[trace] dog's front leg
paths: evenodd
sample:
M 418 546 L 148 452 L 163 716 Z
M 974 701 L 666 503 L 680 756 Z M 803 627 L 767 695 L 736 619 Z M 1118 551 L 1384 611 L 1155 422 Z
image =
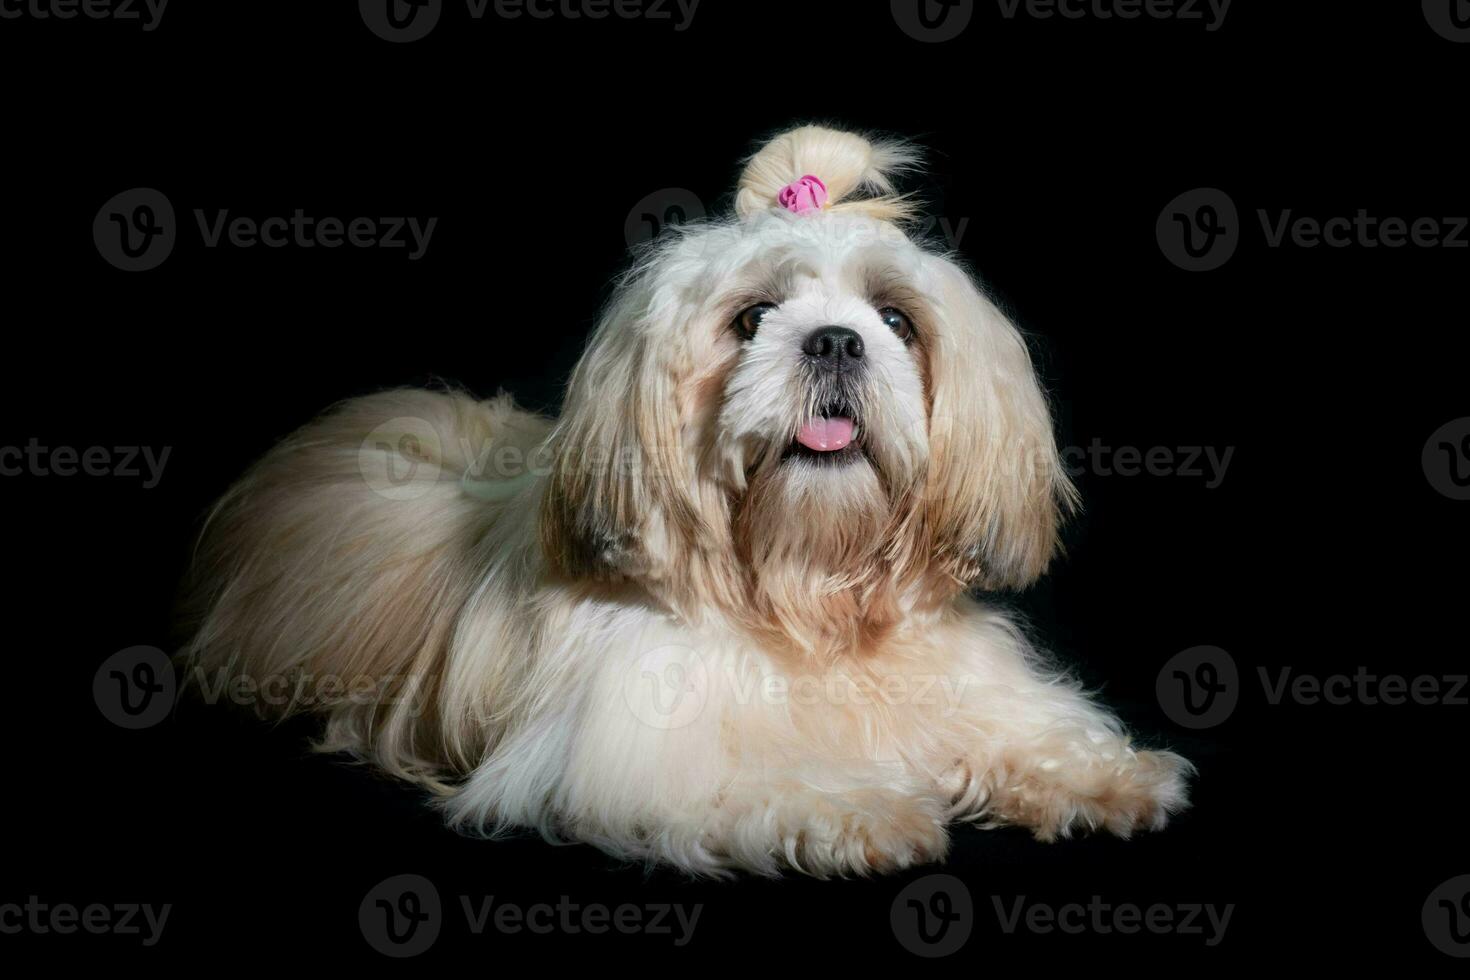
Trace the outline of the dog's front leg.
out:
M 1076 683 L 1044 669 L 1019 633 L 1002 617 L 990 611 L 976 611 L 953 639 L 965 644 L 968 688 L 957 716 L 966 748 L 941 779 L 943 791 L 954 801 L 956 815 L 1027 827 L 1041 840 L 1053 840 L 1079 830 L 1106 830 L 1124 837 L 1139 829 L 1162 829 L 1169 815 L 1187 807 L 1187 780 L 1194 766 L 1174 752 L 1137 749 L 1117 719 L 1084 694 Z

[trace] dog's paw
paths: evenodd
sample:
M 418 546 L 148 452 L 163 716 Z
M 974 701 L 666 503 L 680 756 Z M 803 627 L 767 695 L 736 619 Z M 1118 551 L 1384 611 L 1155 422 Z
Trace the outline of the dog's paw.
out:
M 892 873 L 914 866 L 940 860 L 948 850 L 948 837 L 942 821 L 922 811 L 916 811 L 893 819 L 851 815 L 843 819 L 841 828 L 834 830 L 828 826 L 803 828 L 793 840 L 787 839 L 787 862 L 792 868 L 818 877 Z
M 866 793 L 861 800 L 828 797 L 776 800 L 741 813 L 720 835 L 721 839 L 709 841 L 706 846 L 723 854 L 731 865 L 759 873 L 774 874 L 787 869 L 821 878 L 890 873 L 942 859 L 949 847 L 945 816 L 937 801 L 886 797 L 878 801 Z
M 1081 831 L 1103 830 L 1128 838 L 1135 830 L 1162 830 L 1170 816 L 1188 807 L 1187 781 L 1195 768 L 1181 756 L 1167 751 L 1122 751 L 1110 759 L 1104 756 L 1083 760 L 1044 759 L 1005 774 L 992 791 L 986 814 L 993 822 L 1027 826 L 1039 840 L 1050 841 Z

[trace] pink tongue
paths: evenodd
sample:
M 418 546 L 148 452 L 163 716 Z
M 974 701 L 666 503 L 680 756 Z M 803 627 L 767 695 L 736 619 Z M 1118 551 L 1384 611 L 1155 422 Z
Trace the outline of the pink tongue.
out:
M 797 441 L 806 448 L 820 452 L 830 452 L 842 449 L 851 443 L 854 431 L 854 424 L 852 419 L 845 417 L 816 418 L 803 426 L 797 435 Z

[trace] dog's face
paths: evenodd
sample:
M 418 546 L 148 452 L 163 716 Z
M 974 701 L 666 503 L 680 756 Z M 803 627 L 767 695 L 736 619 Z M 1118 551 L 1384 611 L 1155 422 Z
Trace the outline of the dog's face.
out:
M 833 569 L 861 561 L 884 528 L 907 509 L 927 459 L 927 359 L 915 325 L 928 312 L 912 283 L 923 274 L 916 249 L 877 238 L 878 225 L 864 219 L 806 220 L 775 214 L 725 233 L 706 236 L 704 243 L 740 271 L 724 279 L 693 318 L 711 342 L 705 357 L 721 377 L 694 396 L 707 402 L 694 407 L 700 470 L 725 488 L 733 503 L 735 542 L 747 565 L 768 573 L 798 554 Z
M 728 363 L 710 448 L 727 464 L 729 478 L 737 486 L 745 477 L 776 482 L 779 496 L 790 506 L 861 512 L 910 487 L 927 460 L 928 360 L 920 323 L 928 327 L 933 317 L 923 289 L 923 255 L 905 241 L 880 240 L 874 222 L 850 218 L 815 221 L 774 216 L 746 231 L 758 244 L 711 313 L 718 346 Z M 718 320 L 731 307 L 742 307 L 722 325 Z
M 1059 505 L 1070 491 L 1057 463 L 1047 409 L 1019 335 L 953 262 L 914 243 L 892 224 L 851 213 L 794 214 L 772 209 L 734 222 L 688 229 L 650 254 L 622 285 L 573 378 L 563 418 L 553 438 L 554 468 L 543 503 L 542 543 L 553 566 L 578 579 L 636 578 L 687 616 L 715 609 L 788 637 L 800 648 L 852 648 L 975 583 L 993 587 L 1025 583 L 1040 572 L 1054 549 Z

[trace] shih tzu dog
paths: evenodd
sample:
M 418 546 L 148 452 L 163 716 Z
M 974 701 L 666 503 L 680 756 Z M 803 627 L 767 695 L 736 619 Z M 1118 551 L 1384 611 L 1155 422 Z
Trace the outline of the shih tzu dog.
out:
M 570 381 L 563 414 L 555 421 L 453 391 L 395 390 L 342 403 L 268 453 L 217 506 L 204 532 L 191 585 L 189 661 L 196 672 L 250 683 L 277 715 L 316 711 L 326 720 L 322 749 L 349 753 L 433 790 L 453 826 L 488 835 L 527 827 L 626 857 L 704 873 L 793 869 L 819 876 L 893 870 L 944 856 L 952 820 L 1021 825 L 1047 841 L 1078 830 L 1158 828 L 1185 804 L 1189 763 L 1173 753 L 1136 749 L 1118 721 L 1039 657 L 1009 618 L 968 593 L 1025 586 L 1045 571 L 1074 492 L 1058 460 L 1048 407 L 1021 336 L 955 260 L 909 237 L 915 205 L 892 184 L 918 160 L 906 144 L 807 126 L 776 136 L 747 162 L 729 219 L 684 226 L 657 240 L 623 278 Z

